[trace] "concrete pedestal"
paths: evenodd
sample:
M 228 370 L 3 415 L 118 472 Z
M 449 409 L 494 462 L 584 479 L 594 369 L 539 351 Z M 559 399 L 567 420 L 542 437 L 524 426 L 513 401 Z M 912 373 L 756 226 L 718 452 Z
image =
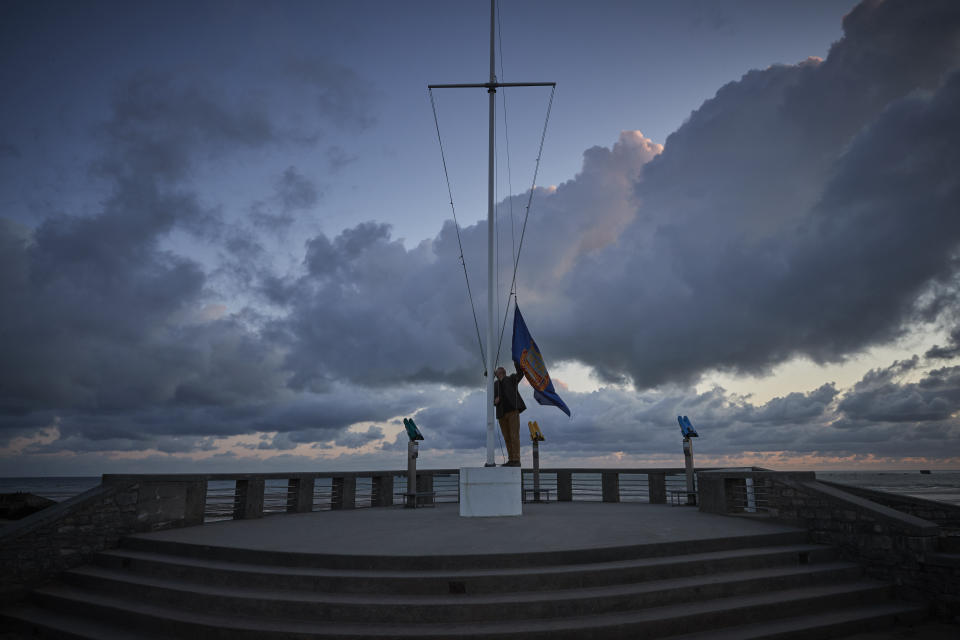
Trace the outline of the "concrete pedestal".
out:
M 521 475 L 521 467 L 481 467 L 481 468 L 460 468 L 460 517 L 518 516 L 522 514 Z

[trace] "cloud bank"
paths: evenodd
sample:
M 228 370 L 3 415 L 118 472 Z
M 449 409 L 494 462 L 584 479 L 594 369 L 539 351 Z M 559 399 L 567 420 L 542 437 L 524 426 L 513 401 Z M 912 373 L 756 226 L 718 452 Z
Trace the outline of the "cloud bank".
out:
M 546 355 L 588 365 L 607 386 L 593 393 L 568 393 L 575 417 L 551 427 L 555 451 L 570 456 L 676 453 L 673 415 L 696 415 L 716 456 L 788 451 L 800 456 L 891 455 L 945 459 L 940 443 L 959 434 L 960 380 L 956 359 L 960 181 L 960 7 L 955 2 L 864 2 L 844 19 L 844 35 L 825 58 L 753 71 L 719 89 L 661 146 L 636 131 L 625 131 L 612 147 L 587 149 L 580 173 L 564 184 L 534 192 L 517 296 Z M 396 449 L 397 416 L 417 414 L 441 449 L 468 451 L 482 447 L 482 370 L 470 308 L 459 273 L 457 232 L 450 221 L 433 238 L 411 247 L 392 237 L 388 212 L 369 212 L 369 221 L 339 231 L 319 231 L 303 221 L 324 214 L 323 178 L 289 163 L 270 178 L 275 189 L 241 208 L 227 208 L 195 180 L 216 165 L 292 147 L 320 150 L 332 174 L 356 157 L 324 136 L 331 128 L 362 132 L 376 124 L 372 95 L 353 71 L 325 60 L 293 62 L 262 84 L 308 94 L 306 115 L 291 117 L 289 103 L 237 102 L 213 83 L 153 74 L 140 74 L 121 87 L 99 132 L 100 150 L 89 170 L 109 192 L 95 211 L 52 211 L 33 227 L 3 219 L 0 229 L 0 328 L 0 442 L 31 440 L 19 453 L 155 451 L 172 454 L 212 451 L 216 439 L 265 434 L 257 448 L 284 452 L 306 444 L 363 451 Z M 691 388 L 707 371 L 760 374 L 798 356 L 829 364 L 901 338 L 919 323 L 938 323 L 952 330 L 950 341 L 911 361 L 872 371 L 848 391 L 829 384 L 757 404 L 717 387 L 699 394 Z M 487 229 L 479 224 L 461 229 L 467 264 L 482 265 Z M 474 299 L 485 300 L 485 283 L 474 280 Z M 278 261 L 277 239 L 293 253 Z M 517 194 L 514 209 L 523 210 L 529 194 Z

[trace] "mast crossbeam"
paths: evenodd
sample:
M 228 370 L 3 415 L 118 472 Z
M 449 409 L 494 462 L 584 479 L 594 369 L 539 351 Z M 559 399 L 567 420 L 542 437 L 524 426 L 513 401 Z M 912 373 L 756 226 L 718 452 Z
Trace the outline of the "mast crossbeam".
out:
M 487 82 L 489 83 L 459 84 L 436 84 L 428 85 L 428 89 L 457 88 L 483 88 L 495 90 L 500 87 L 532 87 L 543 86 L 556 87 L 556 82 L 550 82 L 518 83 L 513 82 L 509 83 Z

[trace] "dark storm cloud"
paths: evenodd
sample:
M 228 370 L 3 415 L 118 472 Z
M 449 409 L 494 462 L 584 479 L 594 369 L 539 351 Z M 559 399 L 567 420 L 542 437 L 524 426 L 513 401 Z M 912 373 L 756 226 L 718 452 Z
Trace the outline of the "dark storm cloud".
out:
M 909 360 L 897 361 L 885 368 L 871 370 L 847 392 L 839 395 L 829 384 L 806 395 L 806 400 L 813 404 L 823 403 L 821 414 L 796 411 L 796 421 L 758 423 L 758 428 L 750 428 L 744 416 L 767 414 L 795 394 L 772 400 L 762 407 L 745 407 L 730 413 L 716 450 L 735 455 L 738 447 L 744 451 L 789 451 L 795 454 L 834 457 L 861 457 L 867 454 L 881 458 L 923 457 L 933 461 L 951 462 L 956 454 L 943 444 L 960 437 L 960 425 L 954 416 L 960 408 L 960 367 L 950 367 L 924 372 L 915 383 L 904 379 L 916 376 L 920 358 L 915 356 Z M 705 439 L 699 449 L 704 451 Z
M 785 396 L 772 399 L 762 407 L 755 410 L 747 411 L 737 417 L 742 421 L 750 423 L 761 423 L 767 425 L 779 425 L 808 423 L 820 421 L 826 415 L 831 404 L 839 393 L 833 383 L 828 383 L 807 394 L 792 392 Z
M 676 421 L 676 415 L 689 415 L 703 437 L 697 447 L 711 455 L 737 455 L 749 450 L 780 450 L 795 443 L 799 446 L 805 434 L 829 422 L 832 415 L 831 405 L 838 393 L 832 385 L 825 385 L 808 393 L 794 393 L 757 405 L 717 387 L 701 393 L 669 386 L 641 392 L 611 387 L 588 393 L 564 392 L 564 399 L 576 409 L 571 419 L 561 415 L 555 408 L 538 406 L 528 400 L 529 409 L 521 417 L 521 423 L 536 419 L 547 437 L 546 446 L 551 454 L 566 456 L 602 456 L 618 451 L 633 455 L 670 455 L 679 452 L 680 431 Z M 463 397 L 453 394 L 437 396 L 431 405 L 418 413 L 416 419 L 430 447 L 473 451 L 486 445 L 482 422 L 483 396 L 478 390 Z M 399 448 L 406 440 L 402 433 L 391 448 Z M 521 393 L 529 400 L 530 388 L 522 384 Z
M 832 146 L 830 139 L 839 136 L 841 144 L 862 128 L 867 120 L 892 102 L 918 89 L 931 90 L 940 84 L 944 71 L 956 67 L 960 53 L 957 35 L 960 7 L 949 0 L 936 0 L 920 6 L 905 0 L 861 2 L 843 20 L 844 37 L 832 46 L 827 59 L 800 82 L 788 90 L 784 111 L 814 138 L 814 145 Z
M 100 210 L 53 214 L 32 229 L 4 219 L 0 225 L 0 307 L 17 310 L 0 316 L 4 358 L 0 371 L 0 426 L 4 440 L 55 425 L 59 440 L 31 445 L 30 453 L 61 451 L 133 451 L 150 448 L 174 452 L 209 448 L 208 434 L 222 437 L 264 430 L 313 429 L 316 436 L 331 439 L 353 422 L 369 417 L 386 418 L 382 411 L 397 404 L 385 401 L 370 411 L 340 406 L 338 398 L 312 399 L 305 408 L 287 393 L 281 348 L 264 337 L 245 310 L 228 313 L 209 286 L 224 273 L 254 286 L 263 273 L 264 248 L 256 235 L 230 223 L 221 207 L 202 204 L 191 182 L 196 170 L 227 156 L 305 140 L 310 136 L 287 125 L 276 127 L 263 103 L 233 100 L 214 83 L 199 83 L 196 76 L 143 72 L 118 88 L 109 119 L 98 130 L 102 146 L 92 174 L 109 189 Z M 327 65 L 329 83 L 321 90 L 320 110 L 304 126 L 327 119 L 357 127 L 369 125 L 368 107 L 354 75 L 335 65 Z M 303 210 L 315 205 L 319 196 L 313 182 L 291 167 L 278 179 L 276 197 L 283 211 Z M 170 249 L 169 239 L 181 231 L 222 250 L 222 262 L 214 271 Z
M 59 410 L 56 416 L 33 414 L 34 419 L 46 418 L 49 432 L 57 436 L 53 441 L 32 443 L 24 452 L 31 454 L 49 454 L 69 451 L 100 452 L 114 451 L 131 452 L 155 449 L 164 452 L 208 451 L 214 447 L 214 439 L 257 433 L 269 434 L 255 448 L 262 450 L 289 450 L 303 443 L 357 448 L 383 437 L 382 427 L 373 425 L 363 433 L 346 431 L 349 426 L 362 421 L 377 421 L 385 425 L 387 420 L 398 414 L 411 414 L 422 401 L 422 395 L 417 389 L 399 389 L 380 392 L 375 403 L 370 401 L 368 392 L 355 386 L 333 385 L 327 394 L 273 395 L 246 398 L 230 397 L 214 398 L 210 396 L 181 398 L 144 409 L 105 411 Z M 214 384 L 216 375 L 197 369 L 196 378 Z M 20 424 L 22 430 L 35 432 L 38 425 Z M 13 418 L 2 422 L 14 432 Z M 223 390 L 207 389 L 208 394 Z
M 960 357 L 960 327 L 957 327 L 950 333 L 947 344 L 943 346 L 937 345 L 928 350 L 925 354 L 925 358 L 936 359 L 948 359 Z
M 594 394 L 569 394 L 574 420 L 550 423 L 564 451 L 599 454 L 611 451 L 670 453 L 676 449 L 674 419 L 680 411 L 710 426 L 713 453 L 733 456 L 745 450 L 846 454 L 881 440 L 899 441 L 909 434 L 852 419 L 855 399 L 843 399 L 833 383 L 806 393 L 790 393 L 759 406 L 717 390 L 699 395 L 669 390 L 671 381 L 684 383 L 711 369 L 758 373 L 800 354 L 828 363 L 899 337 L 938 292 L 934 284 L 954 277 L 960 234 L 956 172 L 960 143 L 957 40 L 960 24 L 953 4 L 896 4 L 868 6 L 850 22 L 857 34 L 833 47 L 830 59 L 751 72 L 723 88 L 660 148 L 636 132 L 624 133 L 611 150 L 597 147 L 585 152 L 582 173 L 554 190 L 537 190 L 521 266 L 520 298 L 541 347 L 552 359 L 574 359 L 591 365 L 604 378 L 650 389 L 633 395 L 610 388 Z M 291 314 L 274 325 L 288 343 L 293 386 L 320 389 L 333 377 L 376 386 L 414 380 L 476 384 L 469 307 L 451 264 L 458 257 L 452 225 L 430 242 L 408 250 L 390 237 L 388 226 L 371 221 L 331 238 L 320 234 L 306 242 L 306 276 L 283 286 Z M 435 397 L 417 417 L 428 429 L 442 424 L 439 446 L 463 449 L 483 447 L 481 395 L 472 393 L 465 399 Z M 484 225 L 472 225 L 461 230 L 468 264 L 483 264 Z M 906 10 L 922 15 L 913 21 L 941 23 L 935 28 L 893 35 L 894 15 Z M 940 393 L 914 414 L 913 434 L 942 418 Z M 851 82 L 865 95 L 849 104 L 839 86 Z M 474 297 L 484 299 L 483 283 L 474 284 Z M 888 53 L 881 44 L 890 40 L 901 49 Z M 833 414 L 842 400 L 852 413 Z M 514 208 L 522 210 L 527 198 L 518 195 Z
M 285 211 L 290 211 L 308 209 L 312 207 L 317 203 L 319 196 L 316 186 L 313 182 L 298 172 L 294 166 L 286 169 L 277 184 L 277 192 Z
M 953 2 L 864 4 L 845 21 L 850 36 L 836 43 L 827 59 L 751 72 L 724 87 L 669 138 L 663 151 L 637 132 L 624 133 L 612 149 L 592 148 L 584 154 L 583 170 L 570 182 L 536 193 L 521 261 L 519 293 L 540 345 L 552 358 L 577 360 L 592 366 L 604 379 L 650 387 L 672 381 L 687 382 L 712 369 L 759 374 L 799 354 L 820 363 L 841 361 L 862 349 L 899 338 L 919 315 L 939 306 L 928 299 L 934 283 L 954 277 L 960 239 L 960 218 L 954 214 L 960 197 L 953 167 L 960 166 L 960 76 L 952 72 L 960 63 L 960 7 Z M 295 354 L 288 362 L 301 386 L 336 374 L 366 384 L 385 384 L 407 378 L 463 383 L 470 380 L 472 319 L 449 260 L 459 254 L 449 227 L 432 241 L 407 251 L 382 224 L 369 222 L 335 237 L 318 236 L 308 241 L 305 263 L 311 275 L 288 288 L 292 314 L 281 323 Z M 463 228 L 464 255 L 476 274 L 483 262 L 484 226 Z M 484 300 L 484 284 L 474 281 L 474 298 Z M 515 208 L 523 210 L 527 198 L 518 195 Z
M 181 258 L 153 250 L 141 227 L 132 221 L 115 224 L 113 209 L 95 218 L 53 218 L 37 229 L 30 244 L 7 235 L 3 243 L 11 248 L 5 259 L 13 264 L 13 278 L 4 278 L 1 294 L 5 308 L 19 310 L 0 318 L 4 340 L 4 364 L 0 372 L 5 397 L 17 399 L 34 410 L 60 406 L 96 406 L 106 409 L 135 406 L 156 401 L 159 393 L 150 381 L 165 367 L 160 360 L 166 318 L 196 302 L 205 278 L 197 266 Z M 163 226 L 165 205 L 177 206 L 160 198 L 146 204 L 148 221 Z
M 335 445 L 350 448 L 360 448 L 369 443 L 381 440 L 384 435 L 383 430 L 378 427 L 374 426 L 369 428 L 366 432 L 347 432 L 335 440 Z
M 461 282 L 456 280 L 455 238 L 452 226 L 445 229 L 437 239 L 407 250 L 401 241 L 393 239 L 387 224 L 369 222 L 347 229 L 332 239 L 322 234 L 307 240 L 304 265 L 308 273 L 295 281 L 277 281 L 277 299 L 288 302 L 290 313 L 270 326 L 288 348 L 287 366 L 294 372 L 290 382 L 294 388 L 322 390 L 331 380 L 342 379 L 365 385 L 379 386 L 423 381 L 480 384 L 482 371 L 478 354 L 473 360 L 471 335 L 461 330 L 472 319 Z
M 267 450 L 290 450 L 296 448 L 297 443 L 291 441 L 290 434 L 286 433 L 279 433 L 269 440 L 263 440 L 257 445 L 256 449 L 264 451 Z
M 904 383 L 895 380 L 899 374 L 898 368 L 896 364 L 888 370 L 874 370 L 864 377 L 839 403 L 838 408 L 848 420 L 878 423 L 930 422 L 949 419 L 960 410 L 960 367 L 946 367 L 928 372 L 918 382 Z
M 565 443 L 552 442 L 552 446 L 568 450 L 596 438 L 625 452 L 639 454 L 678 452 L 679 430 L 668 420 L 679 413 L 690 415 L 701 436 L 696 445 L 701 455 L 737 457 L 746 453 L 759 454 L 787 451 L 794 455 L 845 457 L 860 455 L 867 451 L 879 457 L 920 457 L 948 461 L 955 455 L 942 444 L 960 436 L 960 424 L 950 416 L 959 409 L 960 375 L 957 367 L 931 371 L 915 383 L 896 380 L 912 369 L 911 361 L 895 363 L 885 369 L 871 371 L 847 393 L 840 395 L 831 383 L 806 393 L 791 393 L 757 405 L 717 387 L 700 394 L 663 389 L 616 397 L 617 411 L 612 413 L 606 403 L 594 405 L 577 393 L 570 401 L 600 416 L 595 426 L 574 419 L 569 425 L 556 425 Z M 605 392 L 595 398 L 611 399 Z
M 960 8 L 954 3 L 887 3 L 862 7 L 855 21 L 857 36 L 836 45 L 826 61 L 752 72 L 722 89 L 669 138 L 663 153 L 644 167 L 635 188 L 639 206 L 635 220 L 609 249 L 581 260 L 568 278 L 562 332 L 549 336 L 561 351 L 554 354 L 596 364 L 599 372 L 613 379 L 625 374 L 642 386 L 694 378 L 706 368 L 758 373 L 799 353 L 825 363 L 897 337 L 915 316 L 919 296 L 936 280 L 951 276 L 960 237 L 960 219 L 954 214 L 960 197 L 953 170 L 958 164 L 960 77 L 949 72 L 959 64 Z M 889 14 L 916 13 L 910 22 L 934 27 L 903 32 Z M 849 82 L 870 99 L 845 100 Z M 882 54 L 890 42 L 900 48 Z
M 305 175 L 294 166 L 290 166 L 276 179 L 273 194 L 268 201 L 256 201 L 250 207 L 248 218 L 254 228 L 245 234 L 249 237 L 254 237 L 258 231 L 262 231 L 280 237 L 294 224 L 298 217 L 312 211 L 323 197 L 323 193 L 315 180 Z
M 484 401 L 485 395 L 480 391 L 475 391 L 463 396 L 450 392 L 441 392 L 434 394 L 429 404 L 417 414 L 416 421 L 419 429 L 431 446 L 443 449 L 474 450 L 485 446 L 486 441 Z M 405 432 L 397 435 L 393 448 L 398 450 L 406 446 L 407 438 Z
M 375 386 L 409 383 L 441 383 L 472 386 L 482 385 L 483 364 L 476 338 L 470 302 L 461 271 L 459 244 L 453 223 L 449 221 L 435 238 L 409 249 L 393 237 L 388 224 L 368 221 L 346 229 L 333 238 L 321 233 L 305 242 L 304 277 L 272 280 L 267 292 L 274 302 L 288 305 L 289 315 L 271 324 L 270 331 L 280 335 L 289 352 L 286 364 L 293 373 L 291 384 L 296 388 L 322 389 L 327 381 L 338 378 Z M 571 202 L 599 208 L 605 219 L 601 229 L 591 219 L 560 214 L 550 221 L 552 234 L 567 235 L 562 243 L 554 246 L 550 259 L 535 267 L 538 277 L 556 278 L 556 272 L 570 264 L 579 252 L 598 249 L 613 240 L 632 215 L 633 197 L 627 192 L 634 172 L 657 153 L 658 147 L 635 135 L 628 135 L 611 150 L 595 148 L 588 151 L 583 172 L 574 183 L 561 188 Z M 472 273 L 472 296 L 478 304 L 485 299 L 485 282 L 476 283 L 477 269 L 485 263 L 486 226 L 478 224 L 461 229 L 465 258 Z M 509 285 L 509 271 L 501 275 L 504 288 Z
M 310 444 L 313 449 L 329 449 L 335 446 L 356 449 L 360 448 L 372 442 L 377 442 L 385 436 L 383 430 L 377 426 L 371 426 L 365 432 L 343 431 L 344 427 L 351 423 L 339 424 L 335 428 L 325 429 L 309 428 L 280 432 L 268 441 L 261 442 L 257 448 L 262 450 L 275 449 L 285 450 L 294 448 L 302 444 Z
M 719 90 L 661 147 L 636 132 L 624 132 L 614 146 L 587 149 L 579 175 L 554 189 L 537 189 L 520 264 L 519 298 L 540 346 L 551 361 L 574 360 L 590 365 L 605 381 L 634 382 L 638 390 L 609 387 L 593 393 L 565 393 L 573 420 L 534 406 L 523 418 L 542 419 L 551 447 L 570 456 L 678 453 L 677 413 L 691 416 L 701 433 L 700 451 L 735 456 L 746 450 L 844 456 L 866 450 L 893 455 L 941 455 L 942 437 L 956 435 L 958 373 L 955 366 L 924 373 L 916 383 L 897 377 L 916 373 L 917 360 L 870 373 L 845 396 L 832 383 L 758 404 L 716 388 L 698 394 L 684 386 L 706 371 L 760 372 L 800 354 L 829 363 L 900 336 L 917 316 L 940 320 L 956 306 L 945 284 L 957 277 L 960 128 L 960 16 L 957 2 L 865 2 L 845 20 L 846 35 L 826 59 L 750 72 Z M 321 149 L 330 128 L 359 132 L 373 125 L 372 93 L 353 71 L 327 61 L 297 62 L 258 85 L 260 100 L 243 101 L 195 78 L 143 72 L 118 90 L 110 120 L 100 129 L 103 154 L 94 168 L 110 189 L 98 211 L 57 214 L 30 230 L 5 221 L 0 227 L 0 305 L 18 312 L 0 315 L 0 441 L 44 430 L 58 438 L 30 444 L 27 453 L 210 450 L 214 439 L 261 432 L 260 450 L 289 450 L 301 444 L 358 448 L 383 439 L 385 449 L 403 448 L 403 436 L 388 443 L 398 415 L 415 415 L 433 447 L 470 451 L 484 446 L 482 392 L 483 373 L 454 225 L 447 222 L 435 238 L 410 248 L 392 236 L 388 211 L 369 212 L 372 221 L 296 240 L 300 272 L 271 271 L 263 227 L 290 228 L 292 218 L 321 204 L 321 180 L 293 166 L 277 178 L 276 189 L 237 215 L 199 197 L 193 177 L 225 158 L 307 144 Z M 473 271 L 473 299 L 484 302 L 485 224 L 462 228 L 465 259 Z M 220 252 L 213 267 L 176 252 L 170 239 L 179 232 Z M 297 81 L 289 103 L 270 104 L 271 83 Z M 353 159 L 349 150 L 329 145 L 328 158 L 335 168 Z M 955 353 L 957 336 L 926 355 L 935 359 Z M 349 425 L 375 422 L 365 433 L 347 432 Z M 526 194 L 512 202 L 524 211 Z
M 716 387 L 700 393 L 669 385 L 641 392 L 609 387 L 590 393 L 565 392 L 564 399 L 576 409 L 570 420 L 550 407 L 541 407 L 532 402 L 520 421 L 537 420 L 547 437 L 540 455 L 558 459 L 608 456 L 611 452 L 674 460 L 681 450 L 680 434 L 675 415 L 690 415 L 701 436 L 695 445 L 700 455 L 737 458 L 743 455 L 778 455 L 784 451 L 796 455 L 852 458 L 867 451 L 877 456 L 915 456 L 947 461 L 954 455 L 941 444 L 960 436 L 960 424 L 937 413 L 918 416 L 911 422 L 899 422 L 899 412 L 873 416 L 878 420 L 853 415 L 853 406 L 868 405 L 876 398 L 861 395 L 883 387 L 883 392 L 892 396 L 888 409 L 920 391 L 930 405 L 938 405 L 937 397 L 948 397 L 955 412 L 958 368 L 929 372 L 919 384 L 894 381 L 912 369 L 910 360 L 868 373 L 850 392 L 842 396 L 831 383 L 805 393 L 794 392 L 759 404 Z M 416 415 L 417 424 L 427 439 L 421 444 L 425 453 L 439 448 L 473 452 L 486 444 L 483 423 L 483 393 L 478 390 L 465 395 L 446 393 L 433 394 L 431 404 Z M 407 443 L 402 432 L 382 446 L 385 451 L 401 452 Z M 522 384 L 521 393 L 529 399 L 530 388 Z M 837 412 L 838 402 L 850 412 Z
M 295 218 L 290 212 L 286 211 L 275 212 L 265 203 L 261 201 L 257 201 L 251 205 L 248 215 L 250 222 L 255 230 L 266 232 L 281 233 L 287 230 L 294 223 Z
M 322 235 L 308 241 L 305 262 L 309 275 L 319 277 L 336 277 L 339 269 L 342 280 L 361 279 L 353 277 L 351 270 L 370 261 L 374 253 L 389 252 L 392 248 L 397 253 L 404 250 L 399 242 L 394 241 L 391 246 L 389 225 L 370 222 L 360 224 L 353 228 L 345 230 L 332 242 Z
M 222 96 L 211 95 L 217 90 L 209 86 L 201 88 L 189 82 L 179 81 L 170 75 L 159 73 L 144 73 L 129 81 L 120 89 L 113 103 L 113 118 L 103 129 L 112 149 L 99 163 L 100 168 L 111 176 L 146 175 L 167 180 L 177 180 L 183 177 L 186 170 L 198 160 L 198 153 L 218 155 L 236 146 L 259 147 L 275 141 L 279 134 L 263 110 L 233 103 Z
M 287 72 L 308 91 L 314 106 L 325 118 L 329 118 L 335 125 L 360 130 L 367 129 L 377 121 L 368 108 L 376 97 L 376 93 L 365 80 L 350 68 L 322 59 L 302 59 L 290 63 L 287 68 Z

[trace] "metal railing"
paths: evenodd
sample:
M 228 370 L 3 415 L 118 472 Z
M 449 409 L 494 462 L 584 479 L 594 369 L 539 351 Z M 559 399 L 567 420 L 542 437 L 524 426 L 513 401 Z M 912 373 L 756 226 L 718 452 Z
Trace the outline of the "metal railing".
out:
M 729 481 L 727 489 L 728 508 L 730 513 L 765 513 L 770 511 L 770 481 L 764 478 L 744 477 L 746 478 Z
M 336 499 L 334 488 L 332 483 L 332 479 L 326 478 L 322 479 L 317 479 L 314 483 L 314 489 L 312 495 L 312 511 L 324 511 L 331 510 L 335 500 L 339 500 L 339 493 L 336 493 Z
M 811 472 L 777 472 L 756 468 L 703 470 L 697 476 L 699 488 L 700 510 L 712 513 L 731 514 L 753 514 L 777 516 L 783 507 L 784 497 L 790 495 L 792 490 L 783 483 L 815 481 L 815 474 Z
M 139 482 L 152 487 L 163 487 L 164 494 L 159 509 L 179 501 L 190 506 L 183 513 L 201 514 L 203 523 L 232 519 L 248 519 L 283 513 L 380 507 L 404 504 L 407 491 L 407 474 L 400 470 L 384 471 L 241 474 L 145 475 L 104 475 L 104 482 Z M 667 504 L 667 494 L 685 489 L 684 468 L 632 469 L 577 468 L 549 468 L 540 470 L 540 502 L 555 501 L 633 502 Z M 417 471 L 418 506 L 459 502 L 459 469 L 422 469 Z M 523 487 L 532 498 L 533 478 L 531 470 L 525 469 L 522 475 Z M 199 524 L 195 515 L 184 519 L 183 524 Z

